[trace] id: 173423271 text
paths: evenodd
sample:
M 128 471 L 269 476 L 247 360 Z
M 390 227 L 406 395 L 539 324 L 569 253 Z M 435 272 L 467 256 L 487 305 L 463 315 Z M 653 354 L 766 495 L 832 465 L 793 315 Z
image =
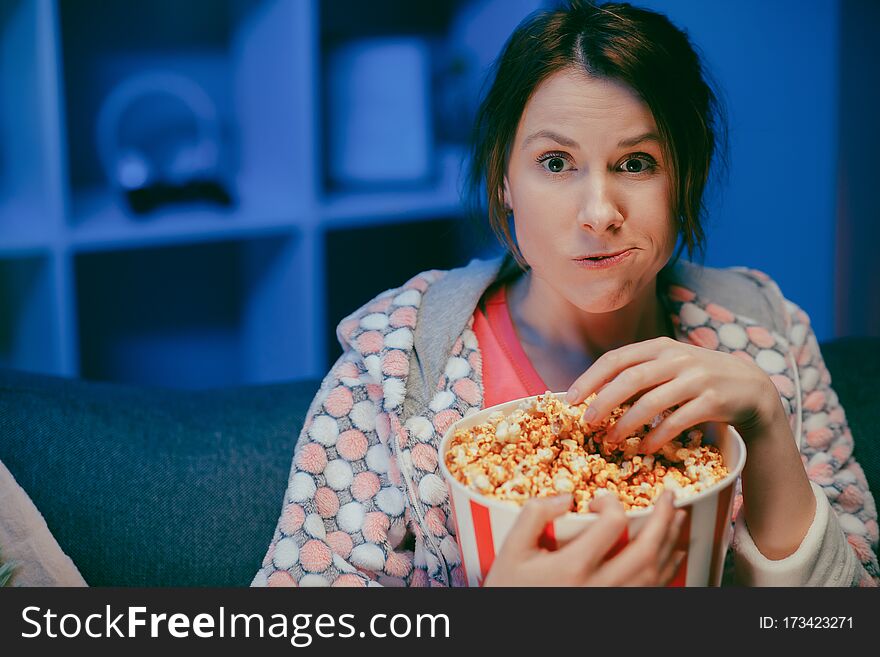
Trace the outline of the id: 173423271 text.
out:
M 784 616 L 779 618 L 770 616 L 761 616 L 759 619 L 759 627 L 762 629 L 853 629 L 853 616 Z

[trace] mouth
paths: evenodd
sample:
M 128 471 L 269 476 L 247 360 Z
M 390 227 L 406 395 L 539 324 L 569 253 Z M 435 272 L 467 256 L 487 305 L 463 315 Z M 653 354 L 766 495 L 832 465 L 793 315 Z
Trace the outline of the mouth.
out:
M 615 258 L 627 252 L 631 249 L 625 249 L 620 251 L 614 252 L 594 254 L 575 258 L 576 261 L 589 261 L 600 262 L 607 259 L 611 258 Z
M 589 256 L 584 256 L 574 260 L 575 265 L 580 268 L 587 270 L 608 270 L 626 261 L 635 250 L 631 248 L 611 254 L 596 254 Z

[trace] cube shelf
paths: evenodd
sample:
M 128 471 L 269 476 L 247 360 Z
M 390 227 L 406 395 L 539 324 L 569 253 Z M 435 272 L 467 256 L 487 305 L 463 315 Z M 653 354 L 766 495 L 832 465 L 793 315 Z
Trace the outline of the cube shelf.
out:
M 71 216 L 73 226 L 118 224 L 137 232 L 139 222 L 131 219 L 120 193 L 108 185 L 97 144 L 106 142 L 136 150 L 140 145 L 130 134 L 126 143 L 125 124 L 113 123 L 97 134 L 102 110 L 122 121 L 126 113 L 107 109 L 116 97 L 125 110 L 133 113 L 154 86 L 168 85 L 169 99 L 162 102 L 190 103 L 188 111 L 198 117 L 198 107 L 215 122 L 203 117 L 196 127 L 219 126 L 211 135 L 219 150 L 218 175 L 232 198 L 232 207 L 203 208 L 220 222 L 228 218 L 244 223 L 292 215 L 309 208 L 313 184 L 307 163 L 313 155 L 307 127 L 311 118 L 309 52 L 311 22 L 308 3 L 265 0 L 248 2 L 193 0 L 184 3 L 168 1 L 129 4 L 79 0 L 61 3 L 60 25 L 63 48 L 73 206 Z M 190 125 L 178 126 L 185 138 L 208 139 Z M 167 212 L 191 212 L 185 208 L 170 206 Z M 182 124 L 191 115 L 173 118 Z M 118 92 L 125 83 L 127 92 Z
M 116 3 L 103 0 L 10 0 L 0 11 L 0 366 L 89 379 L 173 387 L 198 388 L 321 376 L 336 352 L 335 324 L 359 303 L 421 270 L 462 265 L 481 248 L 465 223 L 459 188 L 465 141 L 446 127 L 450 94 L 442 104 L 444 54 L 457 17 L 477 0 L 420 3 L 299 0 L 157 0 L 146 3 Z M 333 55 L 345 45 L 400 38 L 424 44 L 425 59 L 422 114 L 410 122 L 426 130 L 427 176 L 357 185 L 336 184 L 328 174 L 336 167 L 328 76 Z M 189 80 L 215 112 L 222 157 L 214 172 L 233 199 L 228 207 L 208 200 L 166 203 L 148 212 L 135 213 L 123 193 L 120 164 L 133 134 L 120 117 L 152 115 L 117 112 L 113 130 L 98 130 L 102 110 L 121 86 L 159 74 Z M 369 245 L 377 262 L 402 239 L 421 240 L 432 240 L 432 250 L 411 249 L 396 266 L 371 265 L 369 277 L 360 276 L 345 263 L 354 249 Z M 392 75 L 385 88 L 390 102 L 405 85 Z M 357 128 L 349 138 L 370 142 Z M 353 276 L 356 287 L 341 282 Z
M 198 388 L 207 380 L 216 385 L 232 385 L 293 377 L 302 367 L 298 350 L 283 347 L 286 341 L 297 343 L 305 336 L 297 336 L 297 307 L 280 301 L 301 294 L 295 263 L 296 238 L 290 236 L 254 240 L 82 254 L 75 257 L 82 375 L 87 378 L 162 386 L 174 381 L 175 387 Z M 261 359 L 250 353 L 253 344 L 266 341 L 267 358 Z

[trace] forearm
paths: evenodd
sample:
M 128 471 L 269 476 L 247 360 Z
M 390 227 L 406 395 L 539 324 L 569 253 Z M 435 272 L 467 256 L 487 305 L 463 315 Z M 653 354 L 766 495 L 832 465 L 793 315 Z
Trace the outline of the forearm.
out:
M 759 427 L 742 433 L 747 443 L 747 460 L 742 476 L 743 500 L 743 513 L 754 543 L 765 557 L 772 560 L 782 559 L 794 553 L 803 540 L 815 516 L 816 502 L 795 441 L 781 404 L 772 412 L 770 421 Z

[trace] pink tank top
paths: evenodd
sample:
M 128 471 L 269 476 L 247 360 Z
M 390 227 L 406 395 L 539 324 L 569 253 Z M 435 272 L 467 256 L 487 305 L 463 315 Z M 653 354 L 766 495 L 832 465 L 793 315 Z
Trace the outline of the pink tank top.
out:
M 505 287 L 503 285 L 487 299 L 485 315 L 478 307 L 474 314 L 474 329 L 482 357 L 482 373 L 484 389 L 484 408 L 515 399 L 543 394 L 548 388 L 531 363 L 518 338 L 508 310 Z

